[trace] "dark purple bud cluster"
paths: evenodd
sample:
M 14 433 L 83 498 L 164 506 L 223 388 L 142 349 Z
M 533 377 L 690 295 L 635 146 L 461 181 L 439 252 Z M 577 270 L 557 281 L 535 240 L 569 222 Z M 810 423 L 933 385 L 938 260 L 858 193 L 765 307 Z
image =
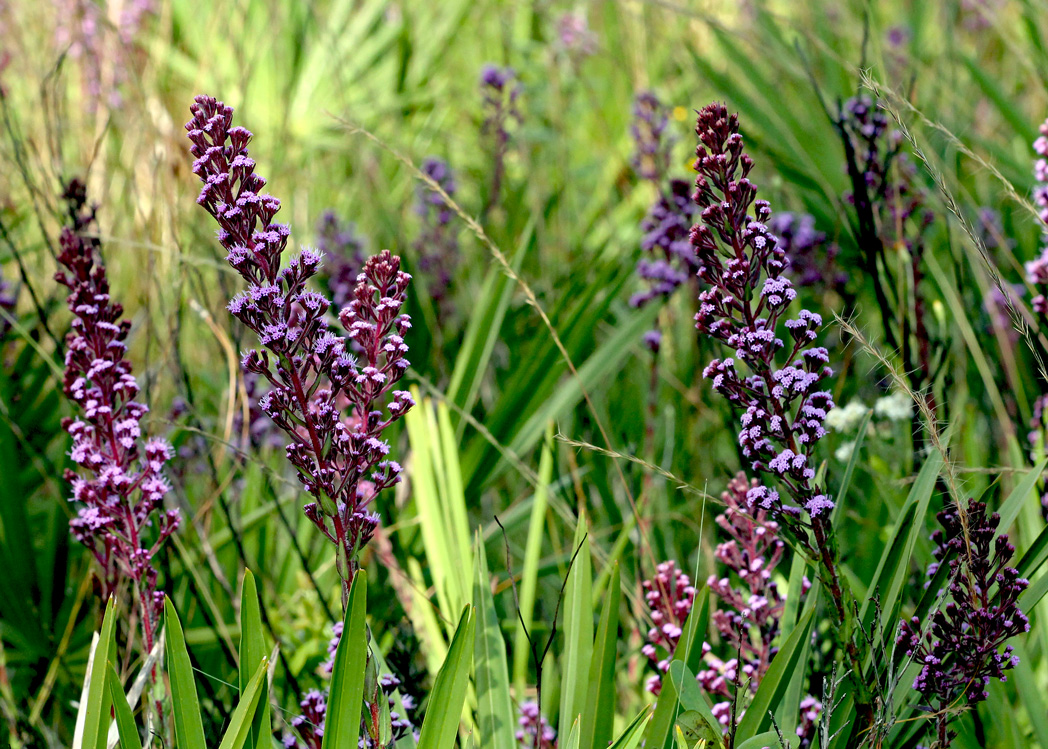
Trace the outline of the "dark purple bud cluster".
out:
M 550 726 L 545 716 L 541 714 L 540 707 L 536 701 L 527 701 L 520 704 L 520 716 L 518 722 L 519 728 L 516 733 L 516 738 L 520 749 L 556 749 L 557 743 L 557 731 Z
M 672 142 L 667 132 L 668 116 L 665 108 L 653 92 L 645 91 L 635 95 L 631 131 L 635 144 L 635 149 L 631 163 L 638 176 L 654 183 L 660 190 L 668 170 Z
M 647 680 L 646 689 L 657 696 L 661 690 L 661 674 L 667 672 L 683 630 L 684 623 L 692 609 L 696 592 L 689 577 L 672 560 L 658 564 L 654 578 L 642 582 L 652 624 L 647 634 L 648 641 L 642 648 L 642 653 L 658 672 Z
M 351 301 L 358 277 L 365 263 L 365 241 L 358 233 L 355 224 L 342 221 L 334 211 L 329 210 L 323 213 L 316 226 L 316 248 L 325 259 L 323 270 L 326 274 L 330 297 L 335 309 L 341 309 Z
M 916 617 L 902 623 L 898 644 L 922 667 L 912 685 L 936 712 L 940 745 L 947 745 L 949 735 L 946 726 L 952 715 L 947 709 L 963 697 L 970 705 L 985 700 L 990 679 L 1006 680 L 1006 671 L 1019 664 L 1007 640 L 1031 629 L 1027 617 L 1019 608 L 1018 598 L 1029 585 L 1009 563 L 1016 552 L 1005 534 L 996 535 L 1000 519 L 996 512 L 988 516 L 986 504 L 972 500 L 968 505 L 966 529 L 959 512 L 955 508 L 942 511 L 937 516 L 941 526 L 931 537 L 937 546 L 934 555 L 937 561 L 928 570 L 933 576 L 940 564 L 949 564 L 949 601 L 943 609 L 934 612 L 927 632 L 922 635 L 922 622 Z
M 452 224 L 453 212 L 442 196 L 422 183 L 417 188 L 415 209 L 421 220 L 421 231 L 413 246 L 418 254 L 418 268 L 427 278 L 429 295 L 437 305 L 438 311 L 446 315 L 450 301 L 448 290 L 459 260 L 459 250 L 457 232 Z M 438 158 L 428 158 L 422 165 L 422 172 L 439 185 L 449 197 L 454 197 L 457 187 L 454 175 L 448 163 Z
M 163 602 L 163 593 L 157 591 L 157 572 L 152 563 L 163 542 L 177 530 L 181 519 L 177 510 L 163 510 L 163 498 L 171 488 L 164 474 L 164 465 L 174 455 L 171 446 L 159 439 L 144 440 L 141 421 L 149 408 L 134 400 L 140 391 L 130 363 L 125 357 L 130 323 L 122 318 L 122 306 L 112 301 L 106 271 L 98 253 L 98 241 L 82 236 L 68 227 L 61 232 L 58 261 L 62 268 L 55 278 L 71 291 L 66 301 L 74 317 L 66 342 L 64 392 L 82 410 L 80 418 L 64 420 L 63 425 L 74 441 L 69 456 L 78 469 L 65 472 L 73 488 L 72 500 L 80 505 L 77 515 L 70 523 L 74 537 L 89 548 L 101 567 L 105 597 L 116 593 L 125 581 L 130 581 L 141 620 L 146 651 L 151 650 Z
M 847 283 L 848 275 L 835 262 L 840 249 L 835 243 L 829 242 L 825 233 L 816 230 L 814 217 L 809 214 L 800 214 L 788 212 L 778 212 L 769 219 L 768 226 L 785 255 L 788 265 L 788 274 L 799 287 L 817 286 L 839 290 Z
M 754 471 L 774 477 L 798 505 L 790 505 L 773 488 L 758 485 L 749 491 L 750 505 L 798 523 L 802 508 L 814 519 L 825 514 L 834 504 L 815 480 L 814 444 L 826 434 L 823 422 L 833 403 L 830 393 L 819 388 L 833 373 L 826 348 L 814 346 L 822 321 L 819 314 L 801 309 L 791 318 L 787 314 L 798 293 L 787 275 L 787 260 L 770 228 L 771 209 L 767 201 L 756 199 L 757 188 L 747 177 L 754 163 L 744 151 L 736 115 L 729 115 L 724 105 L 714 103 L 700 110 L 696 130 L 700 140 L 694 167 L 698 174 L 694 199 L 703 211 L 690 236 L 699 262 L 698 276 L 708 287 L 699 294 L 698 330 L 733 349 L 735 357 L 712 360 L 702 375 L 741 412 L 739 442 Z M 737 362 L 746 365 L 748 375 L 737 370 Z M 780 327 L 785 327 L 787 342 L 779 335 Z
M 482 69 L 479 83 L 481 92 L 484 115 L 482 133 L 490 139 L 493 156 L 492 180 L 491 191 L 486 202 L 486 209 L 498 203 L 505 170 L 505 161 L 511 138 L 510 127 L 523 121 L 518 102 L 523 90 L 513 68 L 487 64 Z
M 912 254 L 922 251 L 921 236 L 934 219 L 934 215 L 925 209 L 926 193 L 916 182 L 916 168 L 902 148 L 902 134 L 889 127 L 887 116 L 868 95 L 850 98 L 845 104 L 841 121 L 845 131 L 849 136 L 866 190 L 866 196 L 850 193 L 845 196 L 852 203 L 865 200 L 871 203 L 878 221 L 878 232 L 885 247 L 903 246 Z
M 664 300 L 669 298 L 678 288 L 694 277 L 698 269 L 698 263 L 690 239 L 690 230 L 698 212 L 697 207 L 691 199 L 690 186 L 686 180 L 670 180 L 668 194 L 660 194 L 641 225 L 643 236 L 641 247 L 646 254 L 637 264 L 637 274 L 647 285 L 647 289 L 634 295 L 630 300 L 630 305 L 639 308 L 656 299 Z
M 320 266 L 320 254 L 306 249 L 281 269 L 282 256 L 290 233 L 288 226 L 273 221 L 281 203 L 261 190 L 265 185 L 246 149 L 252 133 L 232 123 L 233 109 L 211 97 L 199 96 L 192 107 L 193 119 L 186 125 L 195 159 L 193 170 L 204 184 L 198 201 L 219 223 L 218 239 L 228 252 L 227 259 L 249 285 L 229 303 L 229 311 L 257 334 L 264 349 L 248 351 L 243 360 L 244 370 L 265 377 L 271 387 L 258 404 L 288 436 L 287 457 L 298 470 L 298 479 L 316 501 L 305 506 L 306 516 L 335 544 L 344 597 L 355 570 L 357 554 L 374 533 L 379 517 L 368 510 L 376 494 L 400 481 L 401 466 L 388 458 L 390 447 L 382 432 L 414 405 L 409 392 L 391 389 L 408 367 L 404 337 L 410 326 L 409 316 L 400 313 L 411 276 L 401 271 L 399 258 L 386 251 L 367 259 L 348 304 L 338 316 L 348 338 L 330 332 L 327 320 L 329 301 L 308 285 Z M 350 353 L 346 339 L 352 341 L 359 358 Z

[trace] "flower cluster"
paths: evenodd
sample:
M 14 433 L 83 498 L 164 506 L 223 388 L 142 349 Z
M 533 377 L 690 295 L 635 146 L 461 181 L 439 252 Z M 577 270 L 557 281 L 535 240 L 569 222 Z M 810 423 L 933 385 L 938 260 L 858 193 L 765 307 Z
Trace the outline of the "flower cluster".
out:
M 498 203 L 505 167 L 505 160 L 511 139 L 510 128 L 512 123 L 520 123 L 522 118 L 518 105 L 522 89 L 515 72 L 512 68 L 487 64 L 482 69 L 479 82 L 481 91 L 484 116 L 482 131 L 491 141 L 494 160 L 491 192 L 487 199 L 485 208 L 489 208 Z
M 571 60 L 577 63 L 583 58 L 591 56 L 597 51 L 598 43 L 598 38 L 596 33 L 590 29 L 586 15 L 580 11 L 570 11 L 563 14 L 557 21 L 557 34 L 560 48 L 564 50 Z
M 630 306 L 641 307 L 656 299 L 667 299 L 681 286 L 694 277 L 698 268 L 695 253 L 690 241 L 690 229 L 698 211 L 691 197 L 689 183 L 684 180 L 670 180 L 668 194 L 660 194 L 648 213 L 641 226 L 643 233 L 641 248 L 648 255 L 637 262 L 637 274 L 646 283 L 647 288 L 631 297 Z
M 325 259 L 324 268 L 331 300 L 337 311 L 351 302 L 358 277 L 365 263 L 365 241 L 358 233 L 354 223 L 343 222 L 334 211 L 328 210 L 323 213 L 317 223 L 316 230 L 316 248 Z
M 290 724 L 294 731 L 285 731 L 282 740 L 282 745 L 288 749 L 321 749 L 323 741 L 324 727 L 326 712 L 326 700 L 324 694 L 315 689 L 308 691 L 299 704 L 301 713 L 291 719 Z
M 1033 193 L 1033 199 L 1039 210 L 1039 215 L 1043 223 L 1048 224 L 1048 119 L 1040 127 L 1040 135 L 1033 144 L 1037 157 L 1034 168 L 1034 174 L 1037 184 Z M 1037 258 L 1024 264 L 1028 280 L 1037 290 L 1037 294 L 1032 301 L 1032 307 L 1038 315 L 1048 315 L 1048 299 L 1045 294 L 1048 289 L 1048 245 L 1046 245 Z M 1048 236 L 1048 230 L 1044 233 Z
M 648 630 L 648 641 L 642 648 L 642 652 L 658 672 L 647 680 L 646 689 L 657 696 L 661 690 L 661 674 L 667 672 L 683 630 L 684 623 L 692 609 L 696 590 L 687 575 L 671 560 L 657 565 L 655 577 L 642 583 L 653 626 Z
M 418 257 L 419 270 L 427 276 L 429 294 L 436 304 L 440 313 L 447 314 L 449 302 L 448 290 L 459 259 L 458 235 L 452 223 L 453 211 L 442 196 L 424 184 L 420 184 L 417 189 L 415 210 L 422 223 L 421 231 L 414 244 Z M 453 197 L 457 188 L 453 172 L 447 162 L 437 158 L 428 158 L 422 165 L 423 173 L 439 185 L 449 197 Z
M 757 480 L 749 481 L 740 473 L 728 483 L 727 489 L 721 496 L 727 509 L 715 520 L 731 539 L 717 546 L 715 556 L 742 584 L 738 588 L 729 576 L 711 575 L 707 582 L 711 592 L 719 598 L 724 606 L 713 613 L 712 619 L 728 650 L 737 655 L 724 665 L 712 659 L 713 668 L 699 673 L 698 678 L 704 689 L 711 695 L 732 696 L 732 679 L 726 679 L 724 673 L 738 673 L 754 694 L 776 651 L 771 644 L 778 634 L 785 601 L 771 575 L 783 556 L 785 545 L 778 535 L 779 527 L 764 510 L 758 510 L 751 518 L 747 513 L 747 493 L 758 486 Z M 730 702 L 720 706 L 720 712 L 730 714 Z
M 61 232 L 58 261 L 62 268 L 55 279 L 70 290 L 67 303 L 74 317 L 66 342 L 64 392 L 81 410 L 81 417 L 62 422 L 74 442 L 69 455 L 78 470 L 65 472 L 73 488 L 72 500 L 81 506 L 70 524 L 74 537 L 89 548 L 101 567 L 105 597 L 115 594 L 124 581 L 131 581 L 146 650 L 151 649 L 163 604 L 163 593 L 157 590 L 157 572 L 152 562 L 164 541 L 177 530 L 180 520 L 178 510 L 163 510 L 163 499 L 170 489 L 163 468 L 174 452 L 166 442 L 156 439 L 144 440 L 141 421 L 149 408 L 134 400 L 140 391 L 130 363 L 125 357 L 130 323 L 122 318 L 122 306 L 112 301 L 106 271 L 100 259 L 98 242 L 67 227 Z M 74 203 L 71 210 L 81 216 L 80 207 Z
M 260 192 L 265 185 L 246 149 L 252 133 L 232 123 L 233 109 L 209 96 L 198 96 L 191 109 L 193 117 L 186 126 L 195 159 L 193 170 L 205 184 L 197 201 L 219 222 L 218 239 L 228 252 L 227 260 L 249 285 L 230 302 L 229 311 L 257 334 L 264 349 L 248 351 L 243 360 L 244 370 L 265 377 L 271 389 L 258 401 L 261 408 L 290 438 L 286 451 L 302 485 L 316 500 L 304 507 L 307 517 L 336 545 L 338 570 L 342 578 L 344 604 L 357 563 L 357 555 L 377 527 L 378 517 L 368 509 L 376 494 L 400 481 L 401 466 L 388 458 L 390 447 L 382 433 L 414 404 L 409 392 L 391 389 L 408 367 L 404 337 L 411 323 L 401 311 L 410 277 L 400 270 L 399 258 L 386 251 L 367 259 L 348 304 L 338 316 L 348 338 L 341 337 L 328 330 L 328 299 L 310 288 L 308 281 L 319 271 L 320 254 L 307 249 L 280 268 L 290 230 L 273 220 L 281 205 L 276 198 Z M 350 354 L 347 338 L 359 353 L 359 359 Z
M 556 730 L 550 726 L 545 716 L 541 714 L 540 707 L 536 701 L 525 701 L 520 706 L 520 717 L 518 721 L 519 728 L 515 735 L 520 749 L 556 749 L 557 743 Z
M 736 356 L 712 361 L 702 373 L 741 413 L 739 443 L 754 470 L 777 479 L 800 506 L 790 505 L 772 488 L 758 485 L 749 491 L 750 506 L 796 518 L 803 508 L 814 519 L 833 507 L 832 501 L 815 482 L 814 446 L 825 434 L 823 422 L 834 403 L 829 392 L 818 388 L 832 373 L 826 348 L 814 346 L 822 320 L 817 313 L 801 309 L 794 317 L 783 320 L 797 293 L 787 274 L 787 258 L 767 225 L 772 213 L 768 202 L 756 199 L 757 187 L 747 178 L 754 162 L 744 152 L 736 114 L 730 116 L 723 105 L 715 103 L 700 110 L 696 130 L 700 140 L 694 167 L 698 173 L 694 198 L 702 212 L 690 235 L 699 263 L 698 276 L 708 287 L 699 294 L 698 330 L 730 347 Z M 788 344 L 779 335 L 780 322 L 788 330 Z M 749 376 L 738 372 L 736 360 L 749 368 Z
M 922 667 L 912 684 L 936 711 L 940 745 L 945 746 L 949 739 L 947 724 L 951 716 L 946 709 L 962 698 L 972 705 L 988 698 L 986 688 L 992 679 L 1006 680 L 1005 672 L 1019 663 L 1007 640 L 1030 629 L 1027 617 L 1019 608 L 1018 597 L 1029 585 L 1009 563 L 1015 551 L 1006 534 L 996 535 L 1000 519 L 996 512 L 988 516 L 985 503 L 973 501 L 968 504 L 966 530 L 958 509 L 948 509 L 937 514 L 941 527 L 931 536 L 937 547 L 934 553 L 936 561 L 928 570 L 931 577 L 944 562 L 950 568 L 949 601 L 944 609 L 935 611 L 926 632 L 922 632 L 922 622 L 916 617 L 902 623 L 898 644 Z
M 800 214 L 788 212 L 780 212 L 773 215 L 768 222 L 769 230 L 776 238 L 788 262 L 788 273 L 799 287 L 821 286 L 840 290 L 846 283 L 849 275 L 835 264 L 839 249 L 835 243 L 829 242 L 825 233 L 816 230 L 814 217 L 809 214 Z
M 636 146 L 631 163 L 638 176 L 654 183 L 660 190 L 669 167 L 670 151 L 672 143 L 666 130 L 668 125 L 668 116 L 665 108 L 653 92 L 645 91 L 635 95 L 631 131 Z

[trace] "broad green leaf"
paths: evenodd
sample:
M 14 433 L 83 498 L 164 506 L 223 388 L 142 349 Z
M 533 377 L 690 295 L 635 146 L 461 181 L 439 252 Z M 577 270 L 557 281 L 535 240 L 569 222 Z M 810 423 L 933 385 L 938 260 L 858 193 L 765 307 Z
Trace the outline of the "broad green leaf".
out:
M 257 664 L 266 659 L 267 653 L 263 631 L 259 599 L 253 574 L 246 569 L 241 600 L 241 637 L 239 651 L 239 690 L 241 702 L 245 699 L 245 694 L 252 682 L 252 674 Z M 272 727 L 268 694 L 268 679 L 263 681 L 258 701 L 260 708 L 254 718 L 249 739 L 249 746 L 262 749 L 271 743 Z
M 107 743 L 111 702 L 110 691 L 107 685 L 107 665 L 114 656 L 116 616 L 114 604 L 111 597 L 107 603 L 100 632 L 89 661 L 86 679 L 86 706 L 82 732 L 80 736 L 80 746 L 86 749 L 105 749 Z
M 1023 505 L 1035 491 L 1038 483 L 1042 477 L 1046 466 L 1048 466 L 1048 457 L 1038 462 L 1023 478 L 1015 487 L 997 511 L 1000 517 L 1000 521 L 995 536 L 1008 531 L 1017 517 Z
M 476 535 L 475 570 L 473 601 L 481 629 L 477 632 L 474 659 L 476 696 L 478 705 L 477 714 L 477 725 L 480 743 L 491 749 L 516 749 L 515 728 L 513 718 L 514 712 L 510 690 L 506 650 L 490 587 L 490 578 L 483 541 L 478 531 Z
M 247 687 L 243 692 L 220 744 L 219 749 L 243 749 L 251 737 L 255 719 L 262 711 L 258 710 L 260 699 L 267 681 L 268 660 L 264 657 L 259 664 Z M 270 743 L 271 737 L 266 736 L 266 744 Z M 357 717 L 359 723 L 359 711 Z
M 169 596 L 165 600 L 165 618 L 166 638 L 165 642 L 166 664 L 171 686 L 172 700 L 172 717 L 178 749 L 207 749 L 193 671 L 186 646 L 182 626 Z
M 771 730 L 745 740 L 736 745 L 737 749 L 780 749 L 783 745 L 778 732 Z M 789 734 L 784 731 L 782 737 L 786 742 L 786 749 L 791 749 L 799 745 L 799 738 L 794 734 Z
M 789 637 L 784 641 L 763 678 L 757 691 L 738 725 L 737 737 L 743 739 L 756 735 L 761 729 L 770 724 L 768 713 L 772 706 L 777 704 L 787 687 L 795 669 L 802 669 L 807 665 L 797 662 L 809 637 L 814 615 L 813 609 L 803 617 Z
M 572 548 L 572 553 L 579 549 L 568 575 L 563 602 L 563 625 L 565 649 L 561 661 L 560 707 L 558 735 L 563 736 L 576 725 L 585 706 L 588 684 L 586 677 L 589 672 L 593 646 L 593 610 L 591 601 L 592 565 L 586 515 L 581 513 L 576 527 Z
M 335 749 L 339 747 L 356 747 L 358 742 L 363 701 L 364 674 L 368 658 L 366 622 L 367 588 L 367 574 L 361 570 L 354 577 L 344 619 L 343 632 L 335 653 L 331 679 L 322 749 Z
M 617 651 L 620 595 L 620 572 L 616 562 L 613 571 L 594 643 L 589 673 L 589 688 L 580 737 L 580 749 L 602 749 L 610 743 L 614 712 L 615 688 L 615 670 Z
M 462 613 L 444 663 L 437 676 L 430 694 L 430 702 L 421 727 L 418 749 L 453 749 L 466 695 L 473 652 L 476 617 L 472 606 L 467 605 Z
M 107 681 L 110 697 L 114 710 L 118 732 L 120 749 L 142 749 L 141 738 L 134 720 L 132 712 L 117 675 L 111 663 L 106 664 Z

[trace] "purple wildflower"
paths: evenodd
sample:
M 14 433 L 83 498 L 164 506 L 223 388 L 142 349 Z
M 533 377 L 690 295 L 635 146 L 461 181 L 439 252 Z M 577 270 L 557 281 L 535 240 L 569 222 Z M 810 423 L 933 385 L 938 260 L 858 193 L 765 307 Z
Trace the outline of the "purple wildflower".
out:
M 459 260 L 459 250 L 457 234 L 452 223 L 453 215 L 451 208 L 440 194 L 430 189 L 424 184 L 420 184 L 416 193 L 416 211 L 422 222 L 421 232 L 414 245 L 419 257 L 418 263 L 420 271 L 427 276 L 429 296 L 436 302 L 439 313 L 446 317 L 449 312 L 448 290 Z M 422 164 L 422 171 L 442 188 L 449 197 L 453 197 L 457 188 L 453 172 L 447 162 L 436 158 L 429 158 Z
M 814 217 L 809 214 L 799 214 L 787 212 L 777 212 L 768 221 L 769 231 L 777 238 L 779 246 L 785 254 L 788 264 L 788 273 L 799 287 L 819 286 L 840 290 L 848 280 L 848 274 L 836 265 L 836 259 L 839 249 L 837 245 L 828 241 L 826 234 L 816 230 Z
M 520 706 L 520 717 L 517 723 L 520 727 L 516 733 L 516 738 L 520 749 L 555 749 L 557 745 L 556 731 L 549 724 L 545 716 L 541 714 L 540 707 L 536 701 L 525 701 Z
M 378 493 L 400 481 L 401 465 L 389 459 L 390 446 L 382 433 L 414 404 L 409 392 L 392 389 L 408 367 L 404 337 L 410 326 L 409 316 L 400 313 L 411 276 L 399 270 L 399 258 L 386 251 L 367 259 L 349 304 L 338 314 L 342 326 L 361 354 L 359 360 L 348 353 L 347 340 L 329 331 L 326 315 L 330 303 L 307 283 L 319 268 L 320 255 L 307 249 L 281 269 L 281 260 L 290 232 L 288 226 L 272 221 L 281 205 L 276 198 L 260 192 L 265 185 L 246 149 L 252 133 L 232 123 L 233 109 L 211 97 L 199 96 L 191 108 L 193 119 L 186 125 L 195 159 L 193 170 L 205 184 L 197 201 L 219 222 L 218 239 L 228 252 L 227 259 L 249 285 L 228 304 L 231 313 L 258 334 L 263 350 L 249 351 L 242 361 L 245 370 L 265 377 L 271 387 L 258 404 L 291 439 L 285 451 L 302 484 L 316 501 L 305 506 L 306 515 L 336 547 L 337 569 L 343 581 L 343 605 L 357 566 L 357 554 L 372 536 L 379 519 L 368 507 Z
M 174 455 L 171 446 L 159 439 L 145 439 L 140 422 L 149 409 L 134 399 L 140 391 L 130 363 L 125 357 L 130 323 L 122 319 L 122 306 L 112 301 L 106 271 L 98 255 L 98 240 L 84 237 L 67 227 L 61 232 L 58 262 L 63 268 L 55 279 L 71 291 L 66 301 L 75 318 L 66 340 L 64 392 L 81 410 L 81 418 L 63 420 L 63 426 L 74 440 L 69 456 L 78 469 L 66 471 L 66 479 L 73 485 L 72 499 L 81 507 L 70 524 L 73 536 L 90 550 L 102 569 L 103 596 L 115 595 L 126 580 L 131 584 L 147 653 L 152 647 L 163 603 L 163 593 L 157 590 L 157 572 L 152 563 L 163 542 L 177 530 L 181 519 L 177 510 L 163 510 L 163 498 L 171 488 L 164 474 L 164 465 Z
M 814 346 L 822 320 L 818 314 L 802 309 L 794 318 L 784 319 L 797 294 L 786 274 L 786 257 L 766 224 L 772 216 L 768 202 L 756 199 L 756 188 L 747 177 L 753 162 L 744 152 L 737 117 L 716 103 L 701 110 L 696 130 L 700 138 L 695 168 L 699 175 L 694 198 L 703 211 L 691 235 L 700 265 L 698 275 L 709 287 L 700 293 L 696 325 L 699 331 L 729 346 L 735 358 L 714 359 L 702 375 L 741 412 L 739 442 L 754 471 L 775 477 L 801 507 L 787 505 L 778 493 L 759 485 L 750 491 L 751 503 L 776 515 L 784 512 L 796 526 L 802 507 L 815 519 L 833 505 L 815 482 L 814 444 L 825 435 L 824 420 L 833 403 L 830 393 L 817 387 L 832 374 L 826 349 Z M 751 371 L 746 377 L 737 370 L 736 359 Z M 788 334 L 788 344 L 778 334 L 783 322 Z M 776 361 L 784 349 L 784 360 Z
M 648 641 L 641 651 L 658 672 L 647 680 L 646 689 L 657 696 L 661 690 L 661 674 L 667 672 L 683 630 L 684 623 L 691 611 L 696 591 L 689 578 L 672 560 L 658 564 L 654 578 L 642 582 L 652 624 L 648 632 Z
M 598 44 L 598 37 L 589 27 L 586 15 L 580 11 L 565 12 L 557 21 L 557 33 L 560 46 L 574 62 L 578 63 L 581 59 L 591 56 L 596 52 Z
M 310 690 L 300 702 L 301 713 L 291 719 L 290 724 L 295 733 L 286 730 L 281 741 L 286 749 L 321 749 L 323 741 L 324 725 L 326 714 L 326 698 L 319 690 Z
M 358 277 L 365 263 L 365 241 L 358 233 L 354 224 L 342 221 L 334 211 L 328 210 L 323 213 L 316 226 L 316 248 L 325 259 L 324 270 L 327 276 L 327 283 L 333 305 L 338 311 L 352 300 Z
M 669 194 L 660 194 L 640 227 L 644 233 L 641 245 L 642 249 L 648 256 L 641 259 L 637 265 L 637 274 L 649 287 L 630 298 L 630 306 L 641 307 L 656 299 L 667 299 L 682 285 L 695 276 L 698 266 L 694 250 L 690 241 L 690 228 L 698 213 L 697 208 L 691 199 L 689 183 L 684 180 L 670 180 Z
M 1035 162 L 1034 173 L 1037 184 L 1033 192 L 1034 201 L 1038 208 L 1041 220 L 1048 226 L 1048 118 L 1040 127 L 1040 135 L 1033 144 L 1037 158 Z M 1048 240 L 1037 259 L 1025 263 L 1027 281 L 1035 287 L 1037 294 L 1032 301 L 1032 306 L 1037 315 L 1048 316 L 1048 299 L 1045 294 L 1048 290 Z M 1048 239 L 1048 228 L 1044 236 Z
M 492 149 L 494 162 L 491 191 L 485 204 L 485 212 L 498 203 L 505 169 L 505 161 L 511 137 L 510 128 L 512 123 L 520 123 L 522 119 L 518 104 L 522 89 L 515 72 L 512 68 L 486 64 L 482 69 L 479 82 L 484 113 L 482 131 L 492 142 Z
M 949 604 L 933 613 L 928 631 L 922 634 L 922 622 L 916 617 L 902 623 L 898 644 L 922 667 L 913 684 L 935 712 L 939 746 L 947 746 L 953 734 L 946 727 L 952 716 L 948 708 L 961 698 L 973 705 L 989 697 L 986 689 L 991 679 L 1007 680 L 1005 672 L 1019 663 L 1007 640 L 1031 629 L 1027 617 L 1019 608 L 1018 597 L 1029 585 L 1009 563 L 1015 551 L 1006 534 L 996 535 L 1000 519 L 997 513 L 988 516 L 985 504 L 972 500 L 968 506 L 966 523 L 958 510 L 948 509 L 937 514 L 941 527 L 931 538 L 938 545 L 934 553 L 937 563 L 929 570 L 932 575 L 939 564 L 948 563 L 950 569 Z
M 634 100 L 631 130 L 635 144 L 635 150 L 631 163 L 638 176 L 654 183 L 660 190 L 668 169 L 672 142 L 667 133 L 668 117 L 665 108 L 653 92 L 645 91 L 637 94 Z

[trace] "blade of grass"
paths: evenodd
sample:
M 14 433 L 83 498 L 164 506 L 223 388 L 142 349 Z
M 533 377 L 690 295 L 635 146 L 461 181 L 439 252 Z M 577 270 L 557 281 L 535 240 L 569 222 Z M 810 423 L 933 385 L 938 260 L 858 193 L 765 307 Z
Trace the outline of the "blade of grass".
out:
M 480 626 L 480 630 L 476 637 L 474 660 L 476 693 L 478 702 L 477 723 L 480 744 L 491 749 L 516 749 L 517 744 L 514 733 L 512 697 L 510 692 L 506 649 L 490 588 L 490 578 L 483 541 L 478 531 L 476 535 L 475 574 L 473 593 L 473 603 Z
M 473 608 L 467 605 L 462 613 L 446 658 L 436 679 L 430 697 L 430 703 L 422 724 L 418 749 L 452 749 L 462 713 L 467 689 L 474 644 L 475 617 Z
M 343 632 L 335 653 L 324 733 L 322 741 L 322 749 L 335 749 L 339 747 L 356 747 L 359 735 L 365 671 L 368 655 L 366 624 L 367 580 L 366 574 L 361 571 L 354 578 L 344 618 Z

